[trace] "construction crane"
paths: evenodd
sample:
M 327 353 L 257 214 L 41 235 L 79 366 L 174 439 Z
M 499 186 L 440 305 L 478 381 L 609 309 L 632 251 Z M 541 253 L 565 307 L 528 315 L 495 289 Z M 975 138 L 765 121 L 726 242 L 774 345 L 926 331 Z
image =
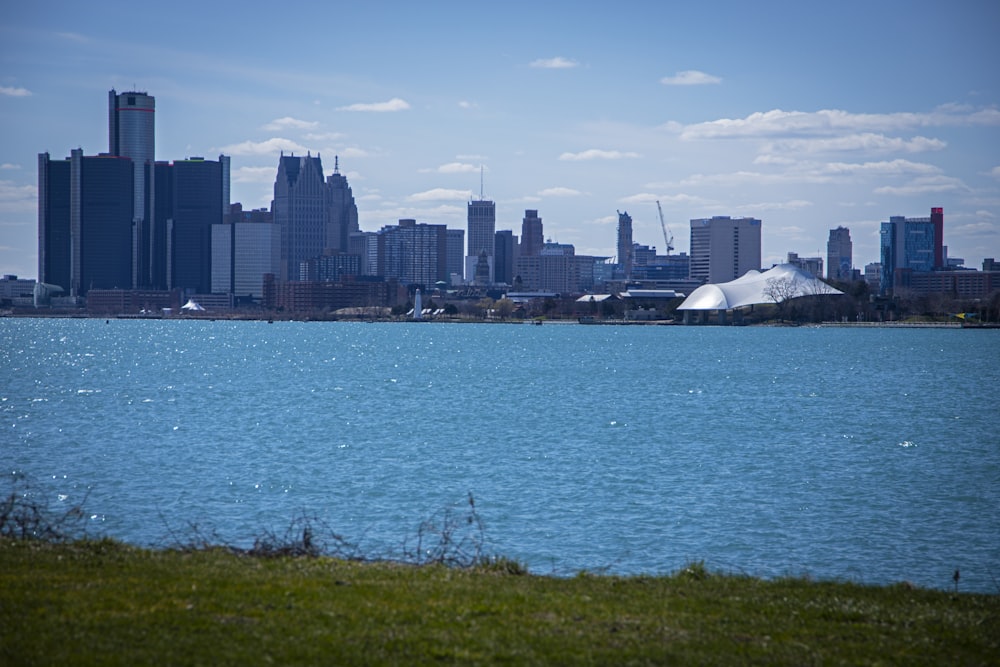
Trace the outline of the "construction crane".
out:
M 656 203 L 658 210 L 659 218 L 661 225 L 666 246 L 666 253 L 668 257 L 674 248 L 673 242 L 674 238 L 669 231 L 665 221 L 660 203 L 657 199 Z

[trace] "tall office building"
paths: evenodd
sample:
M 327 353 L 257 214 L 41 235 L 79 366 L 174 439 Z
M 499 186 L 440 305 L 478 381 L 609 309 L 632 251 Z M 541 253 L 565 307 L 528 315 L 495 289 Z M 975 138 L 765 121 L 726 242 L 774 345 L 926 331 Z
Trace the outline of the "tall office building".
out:
M 732 218 L 728 216 L 715 216 L 711 218 L 690 220 L 690 279 L 713 283 L 728 282 L 744 275 L 748 271 L 761 269 L 761 220 L 752 218 Z
M 211 292 L 212 226 L 223 223 L 223 193 L 224 189 L 223 162 L 195 158 L 175 161 L 172 166 L 173 186 L 172 208 L 168 231 L 168 253 L 169 286 L 199 293 Z
M 82 150 L 76 148 L 65 161 L 52 162 L 47 152 L 38 156 L 39 282 L 58 285 L 71 296 L 85 296 L 90 289 L 131 289 L 133 276 L 133 163 L 129 159 L 110 155 L 84 156 Z
M 512 230 L 498 230 L 495 235 L 494 282 L 509 285 L 513 284 L 513 278 L 517 245 L 517 237 L 513 235 Z
M 213 224 L 212 229 L 212 293 L 232 293 L 238 298 L 249 298 L 257 302 L 263 299 L 263 277 L 267 274 L 277 275 L 280 265 L 280 230 L 273 222 L 273 214 L 267 209 L 243 211 L 241 204 L 233 204 L 223 224 Z
M 631 276 L 634 258 L 633 255 L 634 250 L 632 232 L 632 219 L 627 212 L 622 212 L 618 211 L 617 243 L 618 264 L 621 274 L 627 281 Z
M 830 229 L 827 247 L 827 279 L 845 282 L 852 280 L 853 274 L 852 242 L 849 229 L 839 225 L 838 229 Z
M 447 229 L 447 264 L 448 280 L 449 284 L 453 275 L 457 276 L 460 282 L 464 277 L 465 230 L 461 229 Z
M 881 268 L 880 293 L 884 294 L 889 293 L 894 289 L 897 272 L 906 270 L 918 272 L 928 272 L 945 268 L 946 263 L 943 242 L 943 208 L 931 208 L 931 217 L 911 218 L 900 216 L 892 216 L 888 222 L 882 222 L 880 229 Z
M 113 89 L 109 91 L 109 155 L 130 158 L 134 172 L 132 187 L 134 224 L 132 247 L 132 288 L 154 286 L 153 271 L 154 239 L 157 235 L 155 212 L 155 180 L 153 176 L 155 160 L 155 98 L 144 92 L 130 91 L 119 94 Z
M 418 223 L 413 219 L 400 219 L 398 226 L 385 226 L 378 232 L 378 273 L 386 278 L 394 278 L 403 283 L 422 285 L 426 288 L 432 287 L 436 282 L 448 279 L 447 253 L 447 230 L 445 225 Z
M 520 256 L 539 256 L 544 245 L 543 224 L 537 210 L 525 210 L 525 214 L 522 222 L 520 246 Z
M 326 243 L 327 200 L 322 165 L 320 157 L 307 157 L 285 156 L 281 154 L 279 161 L 272 205 L 275 223 L 280 226 L 282 242 L 279 281 L 296 281 L 300 279 L 300 267 L 302 262 L 322 254 Z
M 493 266 L 495 254 L 495 203 L 490 200 L 482 199 L 468 202 L 467 217 L 467 246 L 465 274 L 470 278 L 475 272 L 475 268 L 481 254 L 485 252 L 490 268 L 490 278 L 492 282 Z
M 346 177 L 339 172 L 339 157 L 335 156 L 334 172 L 326 179 L 326 193 L 327 223 L 325 247 L 326 252 L 348 252 L 350 235 L 359 231 L 358 212 L 351 188 L 348 183 Z

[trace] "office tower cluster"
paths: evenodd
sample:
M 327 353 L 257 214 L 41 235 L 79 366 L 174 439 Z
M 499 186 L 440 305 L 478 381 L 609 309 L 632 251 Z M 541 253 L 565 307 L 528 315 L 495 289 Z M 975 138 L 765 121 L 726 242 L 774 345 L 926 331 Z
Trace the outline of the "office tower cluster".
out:
M 39 282 L 55 287 L 73 298 L 84 297 L 93 289 L 210 291 L 211 287 L 211 224 L 221 224 L 229 203 L 229 157 L 220 155 L 218 161 L 195 157 L 169 163 L 155 161 L 155 98 L 142 91 L 109 92 L 109 152 L 84 156 L 82 149 L 73 149 L 65 160 L 53 160 L 47 152 L 38 156 L 39 209 Z

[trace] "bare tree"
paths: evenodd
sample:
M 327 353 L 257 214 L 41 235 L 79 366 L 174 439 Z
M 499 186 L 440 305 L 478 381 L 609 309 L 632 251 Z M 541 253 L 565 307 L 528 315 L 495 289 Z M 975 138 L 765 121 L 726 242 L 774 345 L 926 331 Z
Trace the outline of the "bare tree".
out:
M 783 322 L 788 301 L 797 296 L 798 288 L 795 280 L 789 277 L 767 279 L 764 289 L 763 294 L 773 301 L 777 308 L 779 320 Z

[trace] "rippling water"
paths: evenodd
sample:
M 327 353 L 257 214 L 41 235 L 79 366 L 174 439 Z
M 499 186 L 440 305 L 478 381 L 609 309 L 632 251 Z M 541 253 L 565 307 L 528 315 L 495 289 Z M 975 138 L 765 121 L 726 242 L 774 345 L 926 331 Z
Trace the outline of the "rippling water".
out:
M 264 527 L 280 529 L 298 512 L 315 515 L 372 552 L 396 548 L 429 515 L 474 493 L 491 551 L 519 559 L 539 573 L 602 569 L 623 573 L 661 573 L 700 559 L 713 569 L 765 576 L 799 575 L 880 583 L 904 580 L 939 588 L 950 587 L 953 570 L 962 568 L 962 589 L 996 592 L 1000 565 L 1000 332 L 956 330 L 478 325 L 1 319 L 0 332 L 0 460 L 8 470 L 44 481 L 55 503 L 85 500 L 101 531 L 139 544 L 163 543 L 170 529 L 197 523 L 238 544 L 250 540 Z

